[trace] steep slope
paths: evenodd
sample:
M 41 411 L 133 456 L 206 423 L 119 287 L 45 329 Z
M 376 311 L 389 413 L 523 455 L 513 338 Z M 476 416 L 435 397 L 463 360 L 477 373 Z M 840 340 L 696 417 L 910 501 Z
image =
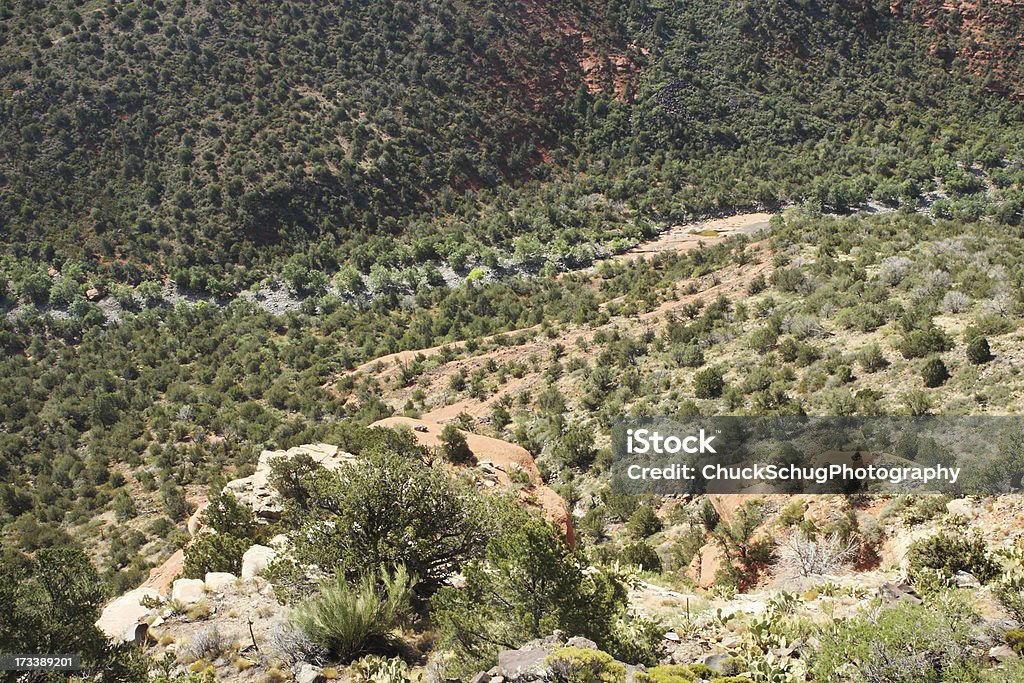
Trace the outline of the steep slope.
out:
M 892 0 L 891 5 L 892 13 L 921 23 L 936 34 L 937 39 L 932 46 L 932 52 L 951 65 L 955 61 L 963 62 L 969 70 L 984 79 L 986 90 L 1006 95 L 1017 101 L 1024 100 L 1024 3 L 1014 0 L 959 0 L 951 1 L 929 0 L 910 2 L 903 0 Z
M 632 63 L 628 49 L 605 30 L 600 16 L 576 2 L 536 3 L 507 14 L 494 2 L 224 3 L 180 0 L 171 2 L 89 4 L 85 8 L 32 2 L 5 7 L 0 42 L 3 113 L 2 215 L 8 225 L 9 245 L 26 244 L 44 258 L 56 252 L 163 265 L 252 264 L 275 245 L 336 235 L 340 242 L 398 230 L 394 219 L 453 201 L 465 189 L 493 186 L 528 172 L 557 138 L 565 102 L 578 88 L 620 90 Z
M 958 46 L 976 56 L 950 62 L 935 45 L 940 13 L 927 4 L 780 0 L 771 2 L 521 3 L 510 9 L 491 0 L 222 5 L 211 0 L 152 1 L 73 6 L 38 2 L 5 6 L 0 34 L 0 211 L 6 250 L 31 262 L 81 262 L 100 279 L 131 283 L 169 275 L 185 288 L 225 294 L 288 270 L 296 289 L 320 292 L 323 279 L 304 277 L 307 269 L 330 275 L 348 263 L 362 272 L 446 259 L 459 272 L 515 252 L 523 236 L 536 237 L 533 250 L 560 257 L 595 242 L 606 248 L 669 220 L 811 198 L 840 211 L 874 197 L 910 196 L 950 168 L 980 159 L 991 164 L 1018 155 L 1021 109 L 1004 98 L 985 94 L 979 60 L 992 51 L 989 91 L 1012 91 L 1020 40 L 1017 4 L 995 3 L 973 13 L 963 10 Z

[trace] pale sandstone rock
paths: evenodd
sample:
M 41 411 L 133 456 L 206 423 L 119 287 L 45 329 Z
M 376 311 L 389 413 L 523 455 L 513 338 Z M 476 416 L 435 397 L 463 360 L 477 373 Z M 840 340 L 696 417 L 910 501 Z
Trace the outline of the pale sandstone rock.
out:
M 282 458 L 290 458 L 300 454 L 308 455 L 317 463 L 329 470 L 334 471 L 355 460 L 355 456 L 339 450 L 337 446 L 326 444 L 312 444 L 294 447 L 284 451 L 264 451 L 260 454 L 256 470 L 251 476 L 228 482 L 223 489 L 225 493 L 231 493 L 241 502 L 249 506 L 257 517 L 266 520 L 275 520 L 280 518 L 284 509 L 276 492 L 270 484 L 273 461 Z
M 205 595 L 205 584 L 203 580 L 199 579 L 190 579 L 185 578 L 175 580 L 172 587 L 171 598 L 173 600 L 186 605 L 193 604 L 201 600 Z
M 225 572 L 208 572 L 205 576 L 205 586 L 208 591 L 220 591 L 235 584 L 238 578 L 233 574 Z
M 134 638 L 136 627 L 144 622 L 145 618 L 151 613 L 152 609 L 141 604 L 145 599 L 157 600 L 161 598 L 160 593 L 155 589 L 143 587 L 130 591 L 108 603 L 104 608 L 96 625 L 107 637 L 119 642 L 125 642 L 125 637 L 130 634 Z
M 275 550 L 269 547 L 261 545 L 252 545 L 243 555 L 241 577 L 243 581 L 253 579 L 262 571 L 276 558 L 277 554 Z

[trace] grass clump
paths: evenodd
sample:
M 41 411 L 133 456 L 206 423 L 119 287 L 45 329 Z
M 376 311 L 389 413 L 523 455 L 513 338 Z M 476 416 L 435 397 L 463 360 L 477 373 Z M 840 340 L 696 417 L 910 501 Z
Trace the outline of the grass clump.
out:
M 347 661 L 362 653 L 387 644 L 390 630 L 408 615 L 413 591 L 417 581 L 402 564 L 392 573 L 366 574 L 351 586 L 340 576 L 322 584 L 319 595 L 297 608 L 292 618 L 293 624 L 314 642 L 326 648 L 341 659 Z

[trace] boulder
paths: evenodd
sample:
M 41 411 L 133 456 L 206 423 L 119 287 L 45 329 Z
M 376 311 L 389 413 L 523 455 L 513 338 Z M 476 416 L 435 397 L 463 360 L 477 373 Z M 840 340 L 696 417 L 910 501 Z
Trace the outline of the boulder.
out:
M 514 682 L 519 681 L 533 681 L 544 680 L 549 676 L 545 661 L 550 652 L 550 648 L 538 647 L 536 648 L 500 651 L 498 659 L 498 667 L 505 680 Z
M 175 580 L 172 587 L 171 596 L 172 601 L 175 601 L 185 605 L 193 604 L 199 601 L 205 597 L 205 591 L 206 587 L 204 581 L 200 579 L 190 579 L 185 578 Z
M 703 664 L 719 674 L 725 673 L 726 666 L 730 661 L 734 659 L 732 655 L 725 653 L 708 654 L 703 660 Z
M 908 584 L 897 584 L 889 582 L 882 584 L 879 588 L 879 595 L 885 603 L 906 602 L 917 605 L 922 604 L 922 600 L 917 594 L 914 588 Z
M 303 663 L 295 677 L 296 683 L 326 683 L 326 677 L 321 669 L 308 663 Z
M 238 578 L 233 574 L 225 572 L 208 572 L 205 576 L 205 582 L 206 590 L 215 592 L 220 591 L 235 584 Z
M 252 546 L 243 554 L 242 563 L 241 577 L 243 581 L 253 579 L 261 572 L 276 558 L 277 554 L 275 550 L 269 547 L 257 544 Z
M 962 515 L 970 518 L 975 516 L 976 511 L 976 507 L 973 501 L 967 498 L 961 498 L 948 501 L 946 504 L 946 509 L 949 514 L 956 515 Z
M 470 683 L 490 683 L 492 677 L 489 673 L 485 671 L 481 671 L 473 677 L 470 681 Z
M 592 640 L 579 636 L 575 636 L 570 638 L 569 638 L 565 645 L 567 647 L 573 647 L 581 649 L 597 650 L 598 648 L 596 642 Z
M 991 648 L 988 652 L 988 657 L 993 660 L 999 662 L 1004 662 L 1018 659 L 1019 655 L 1011 648 L 1005 645 L 1001 645 Z
M 161 597 L 160 593 L 154 589 L 146 587 L 140 587 L 128 592 L 113 600 L 104 607 L 96 625 L 107 637 L 117 642 L 134 642 L 137 635 L 137 630 L 140 625 L 145 625 L 145 619 L 150 615 L 152 608 L 144 606 L 140 603 L 148 600 L 159 601 Z
M 968 572 L 960 570 L 955 573 L 953 577 L 957 587 L 964 588 L 980 588 L 982 583 L 972 574 Z

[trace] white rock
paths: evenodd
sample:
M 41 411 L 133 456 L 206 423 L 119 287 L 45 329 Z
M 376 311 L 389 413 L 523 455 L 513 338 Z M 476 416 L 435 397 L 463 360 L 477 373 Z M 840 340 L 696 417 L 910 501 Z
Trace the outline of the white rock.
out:
M 296 683 L 322 683 L 327 680 L 321 669 L 305 662 L 301 667 L 295 679 Z
M 949 514 L 956 515 L 963 515 L 969 517 L 973 517 L 976 511 L 976 507 L 972 500 L 965 498 L 949 500 L 946 504 L 946 509 Z
M 135 627 L 143 622 L 150 613 L 152 608 L 142 606 L 141 602 L 145 599 L 160 600 L 161 596 L 154 588 L 140 587 L 128 592 L 112 601 L 105 606 L 96 625 L 106 636 L 116 641 L 123 642 L 126 635 L 130 634 L 134 637 Z
M 205 576 L 205 585 L 207 591 L 220 591 L 235 584 L 237 577 L 233 574 L 225 572 L 208 572 Z
M 185 605 L 193 604 L 201 600 L 205 595 L 205 584 L 203 580 L 199 579 L 176 579 L 172 585 L 171 599 Z
M 242 580 L 249 580 L 253 579 L 262 571 L 276 558 L 277 554 L 275 550 L 269 547 L 257 544 L 250 547 L 243 555 L 241 576 Z

